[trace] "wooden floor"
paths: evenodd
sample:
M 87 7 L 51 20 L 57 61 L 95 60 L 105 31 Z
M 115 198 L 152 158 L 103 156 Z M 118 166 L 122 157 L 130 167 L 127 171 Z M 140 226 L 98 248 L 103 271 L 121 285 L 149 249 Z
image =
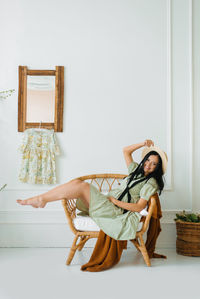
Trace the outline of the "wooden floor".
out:
M 73 298 L 102 299 L 147 298 L 162 299 L 168 298 L 173 299 L 199 298 L 200 290 L 200 257 L 186 257 L 177 254 L 174 249 L 161 249 L 156 251 L 167 255 L 168 260 L 158 259 L 152 259 L 152 267 L 148 268 L 139 254 L 134 249 L 130 248 L 123 253 L 120 263 L 113 268 L 104 272 L 96 273 L 80 272 L 80 266 L 88 261 L 92 251 L 92 248 L 86 248 L 81 252 L 77 252 L 75 258 L 70 266 L 65 266 L 65 260 L 69 251 L 69 248 L 0 248 L 0 299 L 75 299 Z

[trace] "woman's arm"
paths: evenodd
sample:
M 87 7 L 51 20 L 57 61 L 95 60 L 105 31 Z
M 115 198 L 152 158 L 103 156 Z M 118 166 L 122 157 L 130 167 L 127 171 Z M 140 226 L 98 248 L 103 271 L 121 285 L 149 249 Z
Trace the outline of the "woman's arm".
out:
M 140 143 L 131 145 L 123 148 L 123 152 L 125 160 L 127 167 L 133 162 L 132 153 L 138 149 L 144 146 L 146 146 L 151 147 L 149 146 L 154 145 L 154 142 L 151 140 L 145 140 L 145 141 Z
M 146 206 L 147 205 L 147 201 L 141 197 L 137 203 L 128 203 L 121 201 L 118 200 L 113 197 L 108 197 L 109 200 L 115 205 L 121 208 L 128 210 L 132 212 L 139 212 L 143 210 Z

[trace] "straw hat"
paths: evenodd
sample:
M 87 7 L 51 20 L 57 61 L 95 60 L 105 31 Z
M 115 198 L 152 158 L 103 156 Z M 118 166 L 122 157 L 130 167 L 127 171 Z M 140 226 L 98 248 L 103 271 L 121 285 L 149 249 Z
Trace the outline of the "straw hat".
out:
M 168 159 L 167 154 L 162 150 L 158 147 L 156 146 L 151 146 L 149 147 L 145 147 L 142 152 L 142 159 L 151 151 L 155 151 L 160 155 L 162 162 L 162 168 L 164 174 L 166 172 Z

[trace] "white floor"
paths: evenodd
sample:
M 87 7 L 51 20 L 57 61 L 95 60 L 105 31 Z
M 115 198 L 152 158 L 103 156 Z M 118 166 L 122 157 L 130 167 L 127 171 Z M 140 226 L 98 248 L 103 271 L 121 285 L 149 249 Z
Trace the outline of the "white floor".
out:
M 0 299 L 49 299 L 100 298 L 104 299 L 147 298 L 163 299 L 168 298 L 179 299 L 200 298 L 200 257 L 186 257 L 176 254 L 175 249 L 161 249 L 156 251 L 167 255 L 167 260 L 159 259 L 152 259 L 152 267 L 148 268 L 145 264 L 141 256 L 134 249 L 130 248 L 124 251 L 120 263 L 113 268 L 104 272 L 94 273 L 84 272 L 80 271 L 80 266 L 88 261 L 92 250 L 91 248 L 85 248 L 81 252 L 77 252 L 75 257 L 71 266 L 65 266 L 65 260 L 69 252 L 69 248 L 0 248 Z

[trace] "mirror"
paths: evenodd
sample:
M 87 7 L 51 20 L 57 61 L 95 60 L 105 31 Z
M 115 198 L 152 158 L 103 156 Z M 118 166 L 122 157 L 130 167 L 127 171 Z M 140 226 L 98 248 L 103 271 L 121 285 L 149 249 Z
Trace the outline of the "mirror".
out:
M 55 132 L 63 132 L 63 112 L 64 90 L 64 66 L 56 66 L 56 70 L 31 70 L 24 66 L 19 66 L 19 85 L 18 108 L 18 131 L 21 132 L 28 128 L 43 128 L 54 129 Z
M 53 76 L 27 76 L 27 122 L 54 122 L 55 102 L 55 77 Z M 40 109 L 37 108 L 40 107 Z

